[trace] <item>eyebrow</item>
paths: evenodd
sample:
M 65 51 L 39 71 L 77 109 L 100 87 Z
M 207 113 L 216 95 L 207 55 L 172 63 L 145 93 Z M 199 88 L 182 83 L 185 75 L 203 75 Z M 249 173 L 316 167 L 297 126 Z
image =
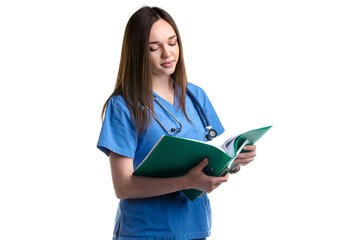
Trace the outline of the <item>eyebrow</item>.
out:
M 177 37 L 177 35 L 174 35 L 168 38 L 168 40 L 169 40 L 173 39 Z M 160 42 L 156 41 L 152 41 L 154 42 L 149 42 L 149 44 L 157 44 Z

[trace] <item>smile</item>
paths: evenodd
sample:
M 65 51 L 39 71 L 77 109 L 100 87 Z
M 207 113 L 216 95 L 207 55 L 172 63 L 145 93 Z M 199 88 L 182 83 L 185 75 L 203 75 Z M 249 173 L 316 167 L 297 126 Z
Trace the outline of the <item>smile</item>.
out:
M 174 65 L 175 61 L 174 60 L 172 61 L 165 62 L 161 64 L 160 65 L 166 68 L 170 68 Z

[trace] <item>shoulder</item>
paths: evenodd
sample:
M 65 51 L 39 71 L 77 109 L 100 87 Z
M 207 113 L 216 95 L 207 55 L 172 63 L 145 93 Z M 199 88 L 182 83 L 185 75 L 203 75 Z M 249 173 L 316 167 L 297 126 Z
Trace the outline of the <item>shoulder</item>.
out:
M 129 110 L 126 103 L 125 99 L 120 95 L 115 95 L 110 98 L 107 107 L 107 109 L 112 109 L 118 111 L 122 111 L 129 112 Z
M 124 98 L 120 95 L 115 95 L 110 98 L 106 107 L 105 116 L 105 120 L 107 117 L 109 121 L 110 119 L 114 120 L 118 120 L 118 121 L 127 119 L 127 121 L 130 121 L 131 117 L 131 114 L 129 109 L 126 103 Z
M 188 83 L 187 86 L 188 90 L 190 90 L 196 97 L 200 97 L 206 95 L 205 91 L 200 87 L 192 83 Z
M 200 87 L 192 83 L 188 83 L 187 87 L 198 101 L 204 106 L 208 104 L 210 101 L 207 95 L 204 90 Z
M 124 98 L 120 95 L 114 95 L 116 96 L 112 96 L 109 100 L 109 104 L 122 106 L 126 106 L 126 103 Z

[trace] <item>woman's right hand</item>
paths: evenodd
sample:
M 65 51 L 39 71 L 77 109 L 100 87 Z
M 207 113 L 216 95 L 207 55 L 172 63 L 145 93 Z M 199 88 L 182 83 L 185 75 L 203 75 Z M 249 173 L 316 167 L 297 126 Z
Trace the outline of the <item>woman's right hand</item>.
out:
M 208 159 L 206 158 L 202 161 L 196 166 L 189 171 L 184 177 L 187 179 L 189 188 L 194 188 L 209 193 L 228 180 L 229 174 L 226 175 L 222 177 L 215 177 L 206 175 L 202 170 L 208 163 Z

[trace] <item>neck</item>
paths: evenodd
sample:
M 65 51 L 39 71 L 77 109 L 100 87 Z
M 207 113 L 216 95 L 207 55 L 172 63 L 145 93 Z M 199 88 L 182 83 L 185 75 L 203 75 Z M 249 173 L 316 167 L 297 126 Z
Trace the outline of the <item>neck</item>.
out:
M 169 76 L 161 78 L 153 78 L 152 81 L 152 90 L 157 94 L 169 102 L 173 105 L 174 105 L 174 95 L 175 91 L 174 90 L 174 86 L 172 78 Z

